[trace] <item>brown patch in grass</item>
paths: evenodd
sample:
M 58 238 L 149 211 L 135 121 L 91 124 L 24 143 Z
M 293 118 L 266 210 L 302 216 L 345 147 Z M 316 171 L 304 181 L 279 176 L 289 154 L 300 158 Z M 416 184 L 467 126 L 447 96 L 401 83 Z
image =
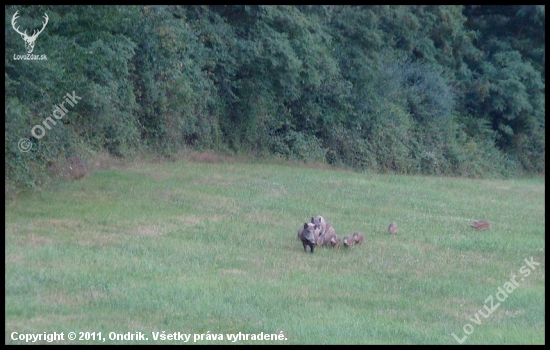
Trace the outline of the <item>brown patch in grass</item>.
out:
M 7 254 L 5 257 L 5 263 L 19 263 L 23 261 L 22 255 L 20 254 Z
M 195 181 L 194 180 L 194 184 L 212 184 L 219 185 L 224 179 L 224 177 L 220 174 L 212 174 L 214 175 L 204 177 L 199 180 Z
M 26 246 L 37 247 L 45 245 L 54 244 L 54 239 L 59 237 L 54 233 L 61 231 L 66 231 L 73 232 L 75 237 L 83 236 L 83 232 L 82 229 L 87 226 L 83 221 L 72 219 L 57 219 L 51 218 L 49 219 L 35 219 L 23 225 L 8 225 L 6 228 L 6 234 L 14 235 L 16 236 L 15 241 L 19 246 Z M 43 232 L 46 231 L 47 233 L 43 235 L 38 234 L 34 232 Z M 55 238 L 49 238 L 49 236 Z
M 504 313 L 498 313 L 494 314 L 495 316 L 495 320 L 497 321 L 501 319 L 502 318 L 508 317 L 512 317 L 512 318 L 525 313 L 525 309 L 520 309 L 510 310 L 506 309 Z
M 283 196 L 287 195 L 287 191 L 283 188 L 281 187 L 276 189 L 274 188 L 270 189 L 270 195 L 277 197 Z
M 177 217 L 176 219 L 177 221 L 182 223 L 186 226 L 193 226 L 199 224 L 204 221 L 220 221 L 221 219 L 218 215 L 213 215 L 206 217 L 190 214 L 188 215 L 182 215 Z
M 88 172 L 88 168 L 86 163 L 83 158 L 77 156 L 73 156 L 66 159 L 57 160 L 51 163 L 48 170 L 49 175 L 54 177 L 58 177 L 64 180 L 70 180 L 79 179 L 85 176 Z
M 208 152 L 188 151 L 187 156 L 190 160 L 198 162 L 209 163 L 220 163 L 235 162 L 234 158 L 232 157 L 216 154 L 212 152 Z
M 82 312 L 77 314 L 65 315 L 56 314 L 55 316 L 26 318 L 23 322 L 14 321 L 5 323 L 5 329 L 19 330 L 19 333 L 34 333 L 38 329 L 48 329 L 52 323 L 52 317 L 55 317 L 56 322 L 60 324 L 75 324 L 78 322 L 86 319 L 90 316 Z M 48 343 L 46 340 L 37 341 L 34 345 L 43 344 L 47 344 L 49 345 L 59 343 L 67 343 L 67 339 L 65 336 L 65 341 L 56 341 Z M 6 338 L 6 343 L 24 343 L 24 341 L 17 340 L 12 342 L 11 338 Z
M 51 239 L 31 233 L 32 234 L 28 235 L 25 239 L 19 241 L 24 243 L 20 245 L 29 245 L 32 247 L 37 247 L 42 246 L 48 244 L 53 244 L 53 242 Z
M 274 164 L 280 164 L 285 165 L 290 167 L 294 167 L 314 169 L 321 170 L 332 170 L 336 169 L 344 171 L 348 170 L 345 168 L 340 169 L 336 166 L 331 165 L 327 163 L 319 161 L 305 161 L 294 159 L 286 159 L 284 158 L 274 157 L 264 161 Z
M 244 218 L 246 221 L 255 222 L 262 224 L 270 225 L 274 225 L 273 218 L 265 213 L 261 212 L 260 213 L 256 212 L 254 213 L 248 213 L 244 214 Z M 300 228 L 298 224 L 296 231 Z M 301 226 L 303 229 L 303 222 Z
M 163 235 L 167 230 L 166 228 L 159 225 L 141 225 L 143 226 L 139 226 L 137 230 L 140 235 L 147 236 L 156 236 Z
M 123 165 L 123 161 L 120 159 L 112 156 L 107 153 L 102 153 L 95 156 L 89 161 L 89 165 L 91 169 L 97 169 L 104 170 L 114 168 L 118 168 Z
M 79 220 L 69 219 L 45 219 L 45 224 L 50 227 L 56 228 L 57 229 L 78 230 L 79 230 L 85 226 L 83 222 Z
M 115 228 L 108 230 L 109 232 L 105 232 L 85 231 L 79 233 L 76 239 L 79 244 L 85 246 L 101 246 L 109 244 L 112 244 L 117 241 L 118 236 L 114 235 L 112 232 L 117 232 Z
M 474 309 L 475 307 L 470 300 L 464 298 L 454 297 L 452 296 L 445 299 L 447 300 L 446 302 L 450 305 L 458 305 L 462 307 L 466 306 L 470 306 L 471 305 Z

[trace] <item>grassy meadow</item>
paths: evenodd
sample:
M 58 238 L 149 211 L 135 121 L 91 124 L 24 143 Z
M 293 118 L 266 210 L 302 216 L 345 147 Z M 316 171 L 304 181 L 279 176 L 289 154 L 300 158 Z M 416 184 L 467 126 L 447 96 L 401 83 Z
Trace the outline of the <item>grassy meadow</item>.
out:
M 100 332 L 105 344 L 184 344 L 184 340 L 153 340 L 153 334 L 191 334 L 188 344 L 230 344 L 227 334 L 250 334 L 248 341 L 242 337 L 236 344 L 459 344 L 458 338 L 465 344 L 545 344 L 545 179 L 485 180 L 373 174 L 278 163 L 259 163 L 243 161 L 206 162 L 183 160 L 175 162 L 147 162 L 111 169 L 94 171 L 79 181 L 57 183 L 46 190 L 19 196 L 6 202 L 5 261 L 5 344 L 24 344 L 11 338 L 24 334 L 64 333 L 64 340 L 53 344 L 100 344 L 103 340 L 67 340 L 68 332 Z M 317 247 L 314 254 L 306 253 L 297 237 L 298 228 L 318 214 L 333 224 L 340 238 L 358 231 L 365 233 L 366 243 L 350 248 Z M 111 332 L 122 334 L 142 332 L 148 340 L 109 340 Z M 469 225 L 475 219 L 489 220 L 493 230 L 476 232 Z M 280 335 L 283 340 L 250 340 L 259 333 Z M 388 224 L 394 220 L 400 228 L 395 237 L 387 234 Z M 538 263 L 530 268 L 524 259 Z M 194 341 L 195 334 L 204 338 Z

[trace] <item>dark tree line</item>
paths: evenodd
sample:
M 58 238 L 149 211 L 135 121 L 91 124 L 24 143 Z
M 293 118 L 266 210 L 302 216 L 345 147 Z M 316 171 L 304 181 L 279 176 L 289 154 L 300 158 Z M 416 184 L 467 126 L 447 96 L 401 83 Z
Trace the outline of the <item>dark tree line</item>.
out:
M 101 150 L 119 157 L 132 157 L 143 151 L 169 156 L 186 148 L 207 149 L 317 161 L 363 170 L 417 174 L 472 176 L 511 176 L 545 170 L 544 6 L 63 6 L 6 6 L 5 23 L 5 159 L 6 181 L 33 186 L 53 162 L 76 155 L 82 158 Z M 83 98 L 39 139 L 30 130 L 52 115 L 53 106 L 62 103 L 65 94 L 74 92 Z M 33 55 L 46 55 L 48 60 L 22 60 L 15 57 L 26 53 L 22 37 L 12 28 L 12 18 L 18 10 L 17 26 L 29 34 L 41 27 L 45 12 L 50 21 L 36 40 Z M 26 137 L 34 143 L 31 152 L 21 152 L 17 142 Z

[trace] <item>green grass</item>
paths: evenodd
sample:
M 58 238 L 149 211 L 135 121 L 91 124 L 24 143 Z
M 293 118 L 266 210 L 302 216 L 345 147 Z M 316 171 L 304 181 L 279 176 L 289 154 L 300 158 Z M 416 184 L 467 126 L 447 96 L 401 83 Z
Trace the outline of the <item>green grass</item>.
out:
M 141 164 L 122 169 L 98 171 L 79 181 L 60 183 L 50 189 L 7 202 L 5 244 L 5 343 L 24 343 L 10 339 L 12 333 L 48 333 L 101 332 L 107 343 L 144 343 L 175 344 L 183 341 L 153 341 L 152 332 L 179 333 L 194 334 L 222 334 L 224 341 L 198 341 L 194 344 L 231 343 L 225 334 L 284 334 L 285 341 L 241 341 L 237 344 L 457 344 L 451 333 L 463 338 L 466 323 L 474 327 L 463 344 L 543 344 L 545 340 L 545 229 L 544 179 L 489 180 L 381 175 L 275 164 L 236 162 L 222 163 L 179 162 Z M 296 233 L 306 220 L 319 214 L 332 223 L 340 237 L 360 231 L 365 233 L 366 243 L 349 249 L 318 248 L 314 254 L 305 254 Z M 469 320 L 515 274 L 520 285 L 479 326 Z M 149 341 L 109 341 L 109 333 L 143 332 Z M 477 232 L 468 226 L 475 218 L 491 221 L 493 230 Z M 520 282 L 520 270 L 530 256 L 540 265 Z M 396 236 L 387 235 L 387 225 L 395 220 L 400 228 Z M 64 341 L 54 343 L 95 344 L 99 341 Z

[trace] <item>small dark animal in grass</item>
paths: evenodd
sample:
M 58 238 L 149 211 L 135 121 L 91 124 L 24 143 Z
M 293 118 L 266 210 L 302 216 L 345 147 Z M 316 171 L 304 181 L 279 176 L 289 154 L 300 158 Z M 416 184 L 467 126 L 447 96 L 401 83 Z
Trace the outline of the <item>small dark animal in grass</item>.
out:
M 489 222 L 484 220 L 478 220 L 480 221 L 476 221 L 472 222 L 471 227 L 478 231 L 480 230 L 484 230 L 491 229 L 491 226 Z
M 355 242 L 355 244 L 361 244 L 365 242 L 365 239 L 364 234 L 363 234 L 359 232 L 355 232 L 352 237 Z
M 315 239 L 316 243 L 318 239 L 320 234 L 321 228 L 319 225 L 311 224 L 307 223 L 309 228 L 309 226 L 310 226 L 314 228 Z M 305 228 L 304 228 L 298 230 L 297 236 L 301 241 L 301 235 Z M 303 226 L 305 227 L 305 225 Z
M 394 222 L 393 222 L 389 225 L 388 230 L 389 234 L 394 235 L 398 230 L 397 224 Z
M 339 237 L 335 234 L 331 236 L 329 241 L 330 241 L 331 246 L 334 248 L 339 248 L 341 241 Z
M 353 237 L 347 236 L 345 236 L 343 240 L 344 246 L 347 247 L 352 247 L 355 243 L 355 239 L 354 241 Z
M 340 238 L 334 233 L 330 234 L 326 234 L 322 236 L 320 236 L 318 241 L 317 246 L 322 245 L 329 245 L 329 244 L 333 247 L 338 247 L 340 244 Z
M 311 247 L 309 252 L 314 253 L 315 246 L 318 238 L 318 233 L 320 229 L 319 226 L 315 225 L 311 223 L 304 223 L 304 228 L 298 232 L 299 237 L 303 244 L 304 252 L 307 252 L 307 246 Z

